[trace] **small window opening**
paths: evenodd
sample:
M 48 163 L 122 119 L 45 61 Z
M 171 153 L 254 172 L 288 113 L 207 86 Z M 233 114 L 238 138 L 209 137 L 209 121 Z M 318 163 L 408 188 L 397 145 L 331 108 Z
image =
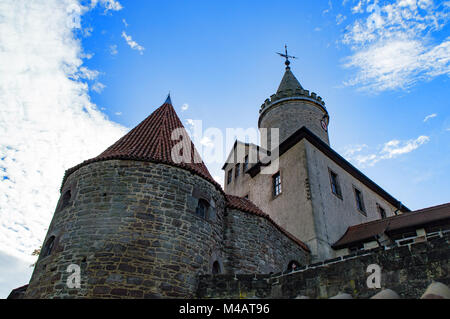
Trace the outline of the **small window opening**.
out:
M 228 172 L 227 180 L 227 184 L 231 183 L 232 179 L 232 170 L 231 168 Z
M 71 191 L 69 190 L 65 192 L 62 199 L 61 209 L 63 209 L 69 205 L 71 197 Z
M 281 188 L 281 179 L 280 172 L 279 172 L 272 176 L 273 181 L 273 194 L 275 197 L 281 194 L 282 189 Z
M 295 260 L 291 260 L 288 264 L 287 271 L 290 272 L 298 270 L 299 266 L 300 268 L 300 263 L 299 263 Z
M 378 211 L 380 215 L 381 219 L 385 219 L 387 217 L 385 209 L 378 204 L 377 205 Z
M 357 207 L 361 212 L 365 212 L 365 209 L 363 200 L 363 196 L 360 190 L 354 188 L 355 194 L 355 198 Z
M 49 256 L 52 252 L 54 245 L 55 236 L 51 236 L 47 241 L 44 247 L 43 252 L 43 257 L 45 257 Z
M 342 198 L 342 195 L 338 177 L 338 175 L 334 172 L 330 170 L 329 172 L 330 174 L 330 181 L 331 185 L 332 193 L 341 198 Z
M 249 155 L 245 156 L 243 167 L 243 171 L 244 173 L 246 172 L 248 168 L 249 160 L 248 156 Z
M 206 200 L 202 199 L 199 199 L 198 204 L 196 210 L 196 215 L 203 218 L 206 218 L 208 209 L 209 208 L 209 204 Z
M 220 265 L 218 261 L 216 261 L 213 263 L 212 270 L 212 274 L 220 274 L 221 272 Z

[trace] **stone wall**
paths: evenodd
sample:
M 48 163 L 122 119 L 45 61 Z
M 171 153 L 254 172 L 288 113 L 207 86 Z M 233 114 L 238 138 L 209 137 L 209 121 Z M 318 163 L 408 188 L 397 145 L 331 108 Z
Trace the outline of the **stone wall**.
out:
M 304 250 L 295 242 L 279 230 L 267 219 L 261 216 L 233 209 L 228 209 L 226 215 L 225 250 L 227 258 L 225 262 L 226 268 L 232 273 L 256 273 L 267 274 L 271 272 L 276 273 L 287 269 L 288 263 L 295 259 L 299 264 L 304 265 L 309 262 L 309 254 Z
M 69 297 L 88 298 L 120 298 L 187 297 L 194 295 L 199 273 L 211 273 L 212 258 L 223 259 L 223 216 L 225 204 L 223 195 L 209 182 L 185 170 L 167 165 L 136 161 L 110 160 L 90 164 L 82 167 L 70 175 L 62 189 L 62 199 L 69 189 L 70 195 L 65 207 L 61 198 L 48 231 L 45 243 L 52 236 L 56 236 L 51 255 L 39 257 L 26 294 L 26 298 L 65 298 Z M 66 270 L 71 263 L 81 266 L 81 289 L 70 289 L 65 285 L 69 274 Z M 206 219 L 197 216 L 195 212 L 199 195 L 215 203 L 215 211 Z
M 293 273 L 271 275 L 233 275 L 201 276 L 196 297 L 203 298 L 292 298 L 300 296 L 306 296 L 310 298 L 329 298 L 340 293 L 348 293 L 354 298 L 368 298 L 374 295 L 382 289 L 391 289 L 398 293 L 401 298 L 420 298 L 429 284 L 436 280 L 450 286 L 450 262 L 450 233 L 427 241 L 393 248 L 389 250 L 379 248 L 369 251 L 365 251 L 308 266 Z M 381 289 L 367 288 L 367 267 L 372 264 L 378 264 L 381 268 Z

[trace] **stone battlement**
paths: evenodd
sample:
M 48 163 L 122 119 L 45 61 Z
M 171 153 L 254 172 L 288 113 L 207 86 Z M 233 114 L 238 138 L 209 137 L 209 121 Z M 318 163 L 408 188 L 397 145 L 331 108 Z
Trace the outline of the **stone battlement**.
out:
M 274 104 L 282 101 L 283 100 L 299 99 L 302 100 L 309 100 L 319 104 L 325 109 L 325 102 L 321 99 L 323 98 L 319 96 L 314 92 L 309 93 L 309 90 L 300 89 L 300 88 L 295 90 L 289 89 L 279 92 L 270 96 L 270 98 L 266 99 L 264 103 L 262 104 L 259 112 L 261 113 L 267 108 Z

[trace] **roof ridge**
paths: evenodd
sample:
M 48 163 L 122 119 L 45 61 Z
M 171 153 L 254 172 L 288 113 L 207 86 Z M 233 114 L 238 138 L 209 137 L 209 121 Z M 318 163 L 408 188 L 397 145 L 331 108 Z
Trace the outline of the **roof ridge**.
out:
M 355 225 L 349 226 L 349 228 L 356 228 L 359 226 L 365 226 L 378 223 L 382 223 L 387 222 L 388 224 L 386 228 L 388 228 L 390 222 L 402 218 L 406 218 L 411 216 L 414 215 L 426 212 L 431 213 L 432 213 L 433 210 L 447 206 L 450 208 L 450 203 L 446 203 L 444 204 L 436 205 L 430 207 L 408 212 L 405 212 L 401 214 L 388 217 L 384 219 L 379 219 Z

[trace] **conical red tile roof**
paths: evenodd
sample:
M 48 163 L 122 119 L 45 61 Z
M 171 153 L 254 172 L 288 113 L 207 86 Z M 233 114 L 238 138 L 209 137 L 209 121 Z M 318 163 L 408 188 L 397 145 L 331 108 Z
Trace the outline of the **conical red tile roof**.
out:
M 168 164 L 186 169 L 204 178 L 212 183 L 222 191 L 221 186 L 213 179 L 201 158 L 183 125 L 176 113 L 168 98 L 166 102 L 138 125 L 97 157 L 88 160 L 66 171 L 62 185 L 70 174 L 85 165 L 95 162 L 116 159 L 145 161 Z M 187 154 L 183 157 L 172 156 L 172 151 L 178 143 L 177 149 L 185 151 L 191 150 L 190 154 Z M 175 155 L 183 155 L 183 153 L 174 151 Z

